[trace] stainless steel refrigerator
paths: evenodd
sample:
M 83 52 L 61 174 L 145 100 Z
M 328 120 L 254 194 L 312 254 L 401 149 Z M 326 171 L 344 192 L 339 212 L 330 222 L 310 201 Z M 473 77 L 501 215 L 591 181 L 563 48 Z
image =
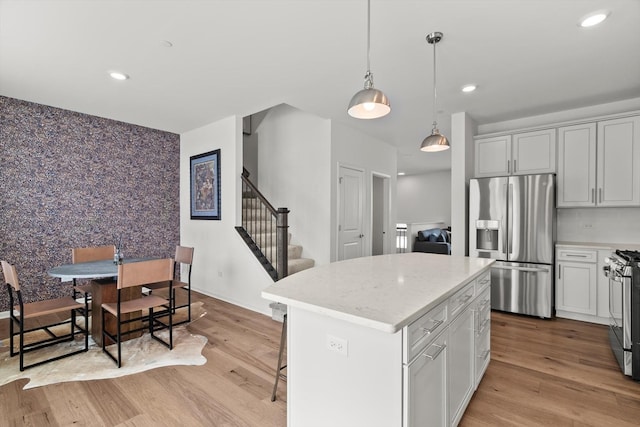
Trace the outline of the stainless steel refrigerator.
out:
M 471 179 L 470 183 L 469 220 L 469 256 L 497 259 L 491 271 L 491 305 L 493 309 L 548 318 L 553 317 L 554 297 L 554 247 L 556 227 L 555 190 L 555 176 L 550 174 Z

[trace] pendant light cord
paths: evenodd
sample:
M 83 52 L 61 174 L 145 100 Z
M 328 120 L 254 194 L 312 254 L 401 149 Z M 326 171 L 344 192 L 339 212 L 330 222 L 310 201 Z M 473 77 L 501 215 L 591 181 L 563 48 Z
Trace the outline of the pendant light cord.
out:
M 367 3 L 367 73 L 371 72 L 370 71 L 370 0 L 368 0 Z
M 434 65 L 433 82 L 433 114 L 434 120 L 433 125 L 435 130 L 437 126 L 436 97 L 437 99 L 436 80 L 436 69 L 437 71 L 436 62 L 436 47 L 437 41 L 434 40 L 433 47 L 433 61 Z

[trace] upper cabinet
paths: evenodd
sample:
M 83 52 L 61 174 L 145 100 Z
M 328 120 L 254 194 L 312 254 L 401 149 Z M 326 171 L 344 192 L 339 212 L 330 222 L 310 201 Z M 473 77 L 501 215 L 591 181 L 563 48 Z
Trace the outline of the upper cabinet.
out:
M 554 128 L 540 131 L 527 132 L 488 138 L 483 138 L 475 140 L 475 165 L 476 177 L 486 177 L 510 175 L 520 175 L 546 173 L 554 173 L 556 169 L 556 133 Z
M 640 116 L 630 117 L 564 127 L 558 129 L 558 168 L 557 207 L 587 207 L 640 206 Z

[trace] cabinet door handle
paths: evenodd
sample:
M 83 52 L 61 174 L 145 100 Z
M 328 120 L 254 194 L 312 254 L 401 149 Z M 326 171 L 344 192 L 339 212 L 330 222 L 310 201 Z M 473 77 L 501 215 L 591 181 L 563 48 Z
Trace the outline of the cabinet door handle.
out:
M 434 322 L 434 325 L 430 328 L 421 328 L 421 329 L 423 332 L 423 336 L 425 336 L 429 335 L 434 332 L 437 328 L 441 326 L 443 322 L 443 320 L 432 320 Z
M 586 258 L 588 257 L 588 255 L 580 254 L 565 254 L 565 256 L 569 257 Z
M 591 191 L 591 202 L 594 203 L 595 203 L 595 198 L 594 200 L 595 194 L 595 188 L 592 188 Z
M 517 172 L 516 163 L 516 159 L 514 159 L 513 162 L 513 173 L 515 174 Z
M 473 296 L 474 295 L 466 295 L 463 297 L 458 299 L 458 301 L 459 305 L 463 305 L 469 301 Z
M 558 269 L 558 278 L 560 281 L 561 277 L 561 269 L 559 264 Z
M 599 188 L 599 203 L 602 203 L 602 199 L 603 197 L 602 192 L 603 194 L 602 188 Z
M 438 356 L 443 352 L 446 347 L 446 344 L 439 345 L 435 345 L 434 343 L 433 347 L 436 347 L 438 350 L 432 355 L 425 352 L 424 355 L 426 357 L 430 359 L 431 360 L 436 360 Z
M 511 161 L 507 160 L 507 173 L 510 174 L 510 162 Z

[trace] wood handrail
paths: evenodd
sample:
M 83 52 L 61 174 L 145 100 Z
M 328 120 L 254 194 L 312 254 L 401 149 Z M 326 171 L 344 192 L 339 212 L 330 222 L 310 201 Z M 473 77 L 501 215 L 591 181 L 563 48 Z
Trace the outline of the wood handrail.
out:
M 248 177 L 243 174 L 241 177 L 242 181 L 248 186 L 257 197 L 274 216 L 277 216 L 277 209 L 273 207 L 269 201 L 265 197 L 255 186 L 248 178 Z

